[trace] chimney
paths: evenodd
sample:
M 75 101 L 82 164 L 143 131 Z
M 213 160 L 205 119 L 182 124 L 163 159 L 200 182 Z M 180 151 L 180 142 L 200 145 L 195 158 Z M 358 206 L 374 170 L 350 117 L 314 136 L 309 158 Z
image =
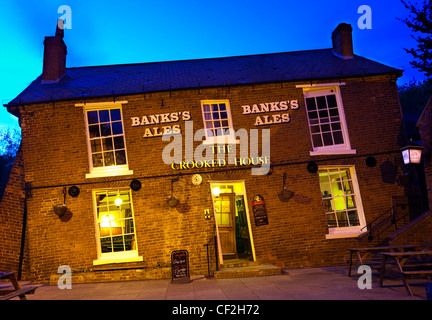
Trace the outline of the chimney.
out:
M 333 53 L 337 56 L 343 59 L 352 59 L 354 56 L 353 52 L 352 33 L 352 28 L 350 24 L 342 23 L 332 32 Z
M 44 46 L 43 70 L 42 75 L 42 83 L 48 83 L 57 82 L 64 76 L 65 72 L 66 59 L 67 49 L 65 44 L 63 40 L 64 35 L 63 20 L 59 18 L 57 25 L 55 36 L 45 37 Z

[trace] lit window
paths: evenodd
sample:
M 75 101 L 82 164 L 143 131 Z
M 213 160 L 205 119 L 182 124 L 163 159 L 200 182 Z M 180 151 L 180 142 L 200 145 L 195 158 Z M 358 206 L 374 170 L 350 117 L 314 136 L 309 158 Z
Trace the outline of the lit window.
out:
M 205 100 L 201 101 L 203 118 L 206 140 L 213 143 L 217 141 L 216 139 L 222 138 L 222 141 L 231 141 L 231 142 L 235 140 L 235 135 L 232 123 L 230 108 L 228 100 Z
M 91 108 L 85 109 L 85 115 L 87 127 L 87 133 L 89 154 L 90 172 L 86 177 L 114 176 L 118 175 L 133 174 L 128 168 L 126 146 L 123 125 L 121 108 L 116 106 L 97 109 Z
M 357 182 L 355 175 L 354 167 L 346 167 L 342 168 L 321 168 L 318 170 L 320 187 L 326 220 L 330 233 L 349 231 L 359 231 L 364 225 L 364 219 L 360 197 Z
M 342 101 L 340 95 L 339 88 L 336 87 L 331 89 L 325 89 L 306 91 L 304 93 L 309 126 L 313 150 L 310 155 L 325 153 L 330 154 L 347 153 L 352 153 L 349 140 L 347 128 L 342 105 Z
M 112 259 L 130 257 L 138 257 L 137 250 L 134 218 L 131 200 L 130 189 L 125 189 L 121 190 L 111 189 L 107 190 L 94 191 L 95 211 L 98 234 L 99 258 L 102 259 L 107 258 Z

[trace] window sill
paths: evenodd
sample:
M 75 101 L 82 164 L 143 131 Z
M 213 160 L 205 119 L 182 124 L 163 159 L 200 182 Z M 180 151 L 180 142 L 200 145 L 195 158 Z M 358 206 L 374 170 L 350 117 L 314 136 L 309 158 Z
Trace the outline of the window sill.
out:
M 354 231 L 354 229 L 352 232 L 346 231 L 347 232 L 333 233 L 326 234 L 326 239 L 334 239 L 351 238 L 355 238 L 359 236 L 365 232 L 361 231 L 357 231 L 359 230 Z
M 116 263 L 121 263 L 136 262 L 143 261 L 143 257 L 141 256 L 134 256 L 126 257 L 124 256 L 122 257 L 117 258 L 113 257 L 101 257 L 100 259 L 96 260 L 93 261 L 93 265 L 100 265 Z
M 129 175 L 133 175 L 133 170 L 125 169 L 121 169 L 109 168 L 111 169 L 107 169 L 99 171 L 95 171 L 91 173 L 86 174 L 85 178 L 92 178 L 107 177 L 118 176 Z
M 334 150 L 330 150 L 314 151 L 310 151 L 310 156 L 330 155 L 342 155 L 347 154 L 345 155 L 355 154 L 357 153 L 355 149 L 338 149 L 340 150 L 335 149 Z

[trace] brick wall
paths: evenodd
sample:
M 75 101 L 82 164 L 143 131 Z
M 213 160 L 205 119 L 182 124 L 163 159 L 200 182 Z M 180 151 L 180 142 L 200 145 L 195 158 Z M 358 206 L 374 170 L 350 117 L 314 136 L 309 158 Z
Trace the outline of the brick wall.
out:
M 347 84 L 340 87 L 352 148 L 357 150 L 357 156 L 310 156 L 311 145 L 302 89 L 296 88 L 294 83 L 286 83 L 173 91 L 116 97 L 117 101 L 128 100 L 122 107 L 129 166 L 134 176 L 86 179 L 89 168 L 83 109 L 74 105 L 83 101 L 56 102 L 51 104 L 21 106 L 23 149 L 26 182 L 31 182 L 34 189 L 28 203 L 28 233 L 31 277 L 37 281 L 47 281 L 60 265 L 67 264 L 74 270 L 94 270 L 103 268 L 92 264 L 97 257 L 97 244 L 92 194 L 93 189 L 127 187 L 133 178 L 139 179 L 143 186 L 141 190 L 132 192 L 138 250 L 143 259 L 140 263 L 121 264 L 126 267 L 163 268 L 170 264 L 170 251 L 184 249 L 189 250 L 191 274 L 206 274 L 207 260 L 205 244 L 214 236 L 215 228 L 214 216 L 209 220 L 204 220 L 204 209 L 213 209 L 209 181 L 222 181 L 243 180 L 245 184 L 256 258 L 259 263 L 274 263 L 283 267 L 321 266 L 341 263 L 347 247 L 355 245 L 356 238 L 326 240 L 327 226 L 322 204 L 317 174 L 309 173 L 306 169 L 307 161 L 314 160 L 323 166 L 336 165 L 355 165 L 366 221 L 372 220 L 391 207 L 391 196 L 404 196 L 404 188 L 398 185 L 395 180 L 383 179 L 383 166 L 390 163 L 395 172 L 400 169 L 400 153 L 379 153 L 399 150 L 402 139 L 402 122 L 395 83 L 389 81 L 388 75 L 360 79 L 340 79 Z M 161 113 L 190 111 L 195 130 L 203 127 L 200 101 L 208 99 L 229 99 L 235 129 L 252 129 L 257 115 L 243 115 L 241 105 L 298 99 L 301 108 L 287 111 L 291 117 L 290 123 L 259 127 L 271 129 L 271 160 L 274 170 L 271 176 L 252 176 L 249 170 L 184 170 L 179 181 L 174 183 L 174 194 L 180 198 L 183 210 L 167 207 L 166 200 L 171 193 L 171 179 L 179 173 L 162 162 L 161 156 L 165 143 L 159 138 L 143 138 L 146 126 L 133 127 L 130 118 Z M 53 205 L 63 202 L 63 186 L 78 185 L 81 193 L 75 198 L 67 196 L 66 202 L 73 216 L 67 221 L 62 221 L 53 212 Z M 269 225 L 255 226 L 251 208 L 252 196 L 261 194 L 266 201 Z M 278 195 L 282 189 L 282 175 L 287 174 L 287 187 L 296 193 L 289 202 L 280 202 Z M 198 186 L 191 184 L 190 173 L 202 172 L 203 183 Z M 375 154 L 377 165 L 371 168 L 364 161 L 369 154 Z M 88 99 L 86 103 L 108 101 L 112 99 Z M 185 125 L 181 119 L 178 123 L 184 131 Z
M 4 195 L 0 204 L 0 241 L 2 245 L 0 247 L 0 270 L 11 271 L 18 271 L 19 267 L 20 254 L 21 250 L 24 209 L 24 171 L 22 145 L 18 151 L 11 171 L 8 183 L 5 189 Z M 25 240 L 25 249 L 23 257 L 22 276 L 25 277 L 28 272 L 28 242 Z

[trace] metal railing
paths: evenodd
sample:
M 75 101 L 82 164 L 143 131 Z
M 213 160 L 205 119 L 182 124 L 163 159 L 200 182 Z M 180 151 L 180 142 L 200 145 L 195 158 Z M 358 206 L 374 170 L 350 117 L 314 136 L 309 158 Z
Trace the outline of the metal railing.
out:
M 376 237 L 380 238 L 385 232 L 389 230 L 392 232 L 396 231 L 424 212 L 424 205 L 422 201 L 420 201 L 414 204 L 406 203 L 400 203 L 394 205 L 379 216 L 373 220 L 360 230 L 362 231 L 367 228 L 367 232 L 366 232 L 358 237 L 360 240 L 366 237 L 366 234 L 369 241 L 376 239 Z
M 213 277 L 214 275 L 214 270 L 218 271 L 219 269 L 218 254 L 217 242 L 217 238 L 215 234 L 213 237 L 211 237 L 209 241 L 205 244 L 202 246 L 206 247 L 207 259 L 207 265 L 208 271 L 207 277 Z

